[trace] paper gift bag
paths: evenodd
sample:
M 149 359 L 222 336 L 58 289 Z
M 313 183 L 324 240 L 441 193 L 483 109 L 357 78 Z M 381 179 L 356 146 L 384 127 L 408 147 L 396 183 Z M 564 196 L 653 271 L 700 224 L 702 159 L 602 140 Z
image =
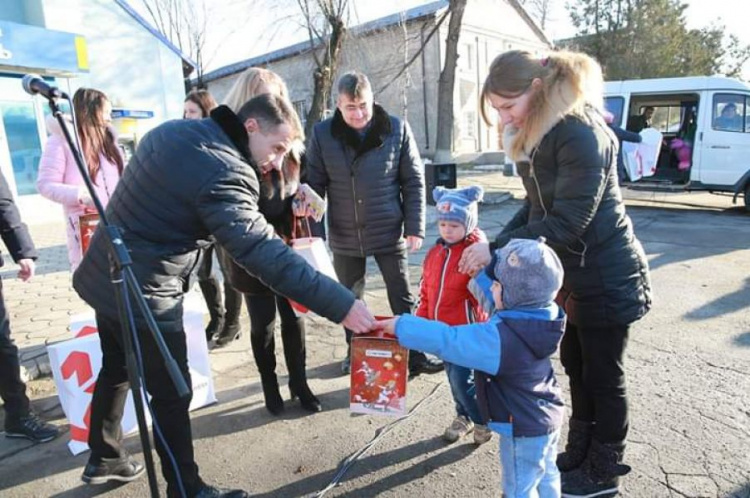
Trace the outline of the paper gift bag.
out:
M 337 281 L 337 279 L 335 271 L 323 239 L 316 237 L 293 238 L 290 243 L 293 250 L 302 257 L 314 268 L 321 273 Z M 289 301 L 297 316 L 315 315 L 309 309 L 298 303 L 290 299 Z
M 648 128 L 641 131 L 642 143 L 622 142 L 622 148 L 624 165 L 631 181 L 637 181 L 644 177 L 652 176 L 655 174 L 663 136 L 658 130 L 652 128 Z
M 351 343 L 350 409 L 353 413 L 401 416 L 407 414 L 406 395 L 408 375 L 408 350 L 400 345 L 394 336 L 378 334 L 364 334 L 353 336 Z
M 81 245 L 82 254 L 85 254 L 89 246 L 92 237 L 100 221 L 98 213 L 89 213 L 79 216 L 79 226 Z

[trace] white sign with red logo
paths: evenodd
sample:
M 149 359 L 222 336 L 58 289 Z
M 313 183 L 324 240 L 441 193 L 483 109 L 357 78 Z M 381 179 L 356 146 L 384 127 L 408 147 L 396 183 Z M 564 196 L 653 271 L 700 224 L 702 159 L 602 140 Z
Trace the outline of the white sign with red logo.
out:
M 70 424 L 70 434 L 69 449 L 75 455 L 87 450 L 92 397 L 98 373 L 101 368 L 102 354 L 93 311 L 71 317 L 71 329 L 74 339 L 47 346 L 52 372 L 62 408 Z M 205 308 L 202 298 L 191 294 L 185 300 L 183 319 L 187 343 L 188 362 L 192 383 L 193 395 L 190 407 L 190 411 L 216 402 L 203 323 Z M 122 422 L 123 435 L 137 430 L 137 422 L 131 394 L 129 393 Z M 150 415 L 146 409 L 147 423 L 151 423 Z

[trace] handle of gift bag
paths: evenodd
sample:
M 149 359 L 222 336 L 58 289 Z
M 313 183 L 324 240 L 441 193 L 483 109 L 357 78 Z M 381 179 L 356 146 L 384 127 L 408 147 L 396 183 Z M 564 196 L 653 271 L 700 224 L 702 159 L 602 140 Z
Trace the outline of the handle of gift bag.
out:
M 312 233 L 310 226 L 308 217 L 301 217 L 293 216 L 292 233 L 292 240 L 300 238 L 311 237 Z M 299 234 L 297 229 L 299 220 L 304 220 L 305 225 L 307 233 L 307 235 L 303 235 Z

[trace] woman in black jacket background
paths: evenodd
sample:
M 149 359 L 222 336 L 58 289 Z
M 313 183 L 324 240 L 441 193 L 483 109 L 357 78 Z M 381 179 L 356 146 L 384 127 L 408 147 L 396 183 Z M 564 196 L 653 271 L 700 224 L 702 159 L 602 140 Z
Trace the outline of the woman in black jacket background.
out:
M 630 470 L 622 462 L 628 428 L 628 410 L 623 359 L 631 324 L 646 314 L 651 305 L 648 265 L 643 249 L 634 234 L 631 221 L 625 212 L 617 177 L 617 141 L 602 117 L 602 77 L 599 65 L 586 55 L 569 52 L 555 52 L 542 60 L 525 51 L 511 51 L 498 56 L 492 64 L 483 89 L 484 100 L 496 110 L 504 126 L 504 150 L 515 161 L 527 194 L 526 203 L 491 244 L 476 244 L 465 251 L 461 263 L 462 271 L 473 272 L 490 262 L 490 251 L 503 246 L 512 238 L 536 238 L 543 235 L 560 257 L 565 270 L 564 284 L 557 298 L 569 317 L 560 352 L 563 365 L 569 377 L 572 409 L 566 451 L 559 456 L 557 464 L 562 472 L 563 496 L 592 496 L 619 490 L 619 477 Z
M 261 379 L 266 408 L 272 415 L 279 415 L 284 409 L 284 402 L 280 393 L 276 371 L 275 340 L 275 327 L 277 314 L 281 321 L 281 335 L 286 363 L 289 375 L 289 391 L 292 399 L 299 398 L 302 408 L 310 412 L 319 412 L 322 408 L 320 402 L 308 386 L 306 372 L 305 322 L 303 317 L 297 317 L 288 300 L 283 296 L 277 294 L 232 261 L 229 261 L 231 285 L 237 290 L 243 293 L 250 317 L 251 327 L 251 346 Z M 292 201 L 299 189 L 302 163 L 302 141 L 285 158 L 281 171 L 272 170 L 262 176 L 260 185 L 259 210 L 273 227 L 277 235 L 288 241 L 293 236 L 292 229 L 295 218 Z M 250 98 L 266 93 L 272 93 L 287 98 L 288 94 L 285 83 L 278 75 L 266 69 L 250 68 L 241 75 L 225 99 L 227 106 L 240 105 Z

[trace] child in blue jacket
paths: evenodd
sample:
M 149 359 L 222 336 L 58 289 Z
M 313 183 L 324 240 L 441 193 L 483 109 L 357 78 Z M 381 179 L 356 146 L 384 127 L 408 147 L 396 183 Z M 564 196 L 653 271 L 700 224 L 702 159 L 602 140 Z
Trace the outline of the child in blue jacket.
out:
M 384 331 L 394 333 L 403 346 L 435 354 L 446 361 L 475 370 L 477 400 L 480 411 L 488 426 L 500 435 L 500 455 L 504 496 L 509 498 L 532 497 L 560 497 L 560 474 L 556 466 L 557 448 L 564 407 L 550 358 L 557 349 L 565 328 L 565 313 L 553 302 L 562 284 L 563 272 L 561 262 L 553 250 L 542 239 L 536 240 L 514 239 L 496 252 L 489 266 L 472 281 L 481 291 L 480 300 L 491 296 L 495 311 L 488 322 L 451 326 L 406 314 L 380 324 Z

